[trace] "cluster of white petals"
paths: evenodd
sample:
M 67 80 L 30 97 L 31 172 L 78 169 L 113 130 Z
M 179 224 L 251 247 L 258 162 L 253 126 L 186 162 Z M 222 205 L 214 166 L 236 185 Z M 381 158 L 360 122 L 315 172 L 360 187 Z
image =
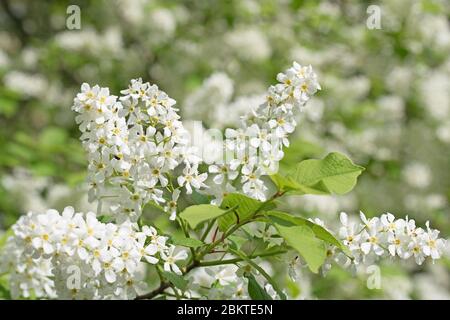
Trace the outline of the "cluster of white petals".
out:
M 416 221 L 407 217 L 404 219 L 396 219 L 394 215 L 390 213 L 385 213 L 379 217 L 367 218 L 361 211 L 360 216 L 360 221 L 351 221 L 348 217 L 346 213 L 342 212 L 340 216 L 341 226 L 339 232 L 339 237 L 352 254 L 352 263 L 356 265 L 372 263 L 382 257 L 395 257 L 406 260 L 412 258 L 420 266 L 429 256 L 433 261 L 441 258 L 446 249 L 446 240 L 439 237 L 439 231 L 435 229 L 430 228 L 429 222 L 426 222 L 426 229 L 416 226 Z
M 353 272 L 369 267 L 381 260 L 392 259 L 399 259 L 414 262 L 421 266 L 428 259 L 434 262 L 448 254 L 447 240 L 439 237 L 440 231 L 431 228 L 428 221 L 425 229 L 417 226 L 414 220 L 407 217 L 403 219 L 396 219 L 392 213 L 385 213 L 378 217 L 367 218 L 364 213 L 360 211 L 360 220 L 355 220 L 344 212 L 340 213 L 340 225 L 337 237 L 348 250 L 347 254 L 333 245 L 328 246 L 327 259 L 320 269 L 324 275 L 329 271 L 334 263 Z M 296 254 L 288 263 L 289 276 L 295 281 L 301 279 L 299 269 L 306 264 Z M 315 218 L 310 221 L 323 227 L 333 234 L 330 229 L 326 227 L 322 220 Z
M 10 272 L 10 289 L 13 297 L 30 297 L 68 299 L 132 299 L 145 288 L 141 260 L 152 264 L 163 263 L 165 270 L 181 273 L 175 261 L 186 258 L 186 252 L 182 251 L 174 255 L 174 246 L 166 244 L 167 237 L 158 235 L 154 228 L 145 226 L 139 232 L 137 224 L 127 221 L 121 224 L 101 223 L 92 212 L 86 214 L 76 213 L 72 207 L 66 207 L 61 214 L 54 209 L 41 214 L 30 213 L 20 218 L 12 228 L 13 234 L 8 240 L 1 258 L 1 269 Z
M 321 89 L 316 76 L 311 66 L 302 66 L 295 62 L 286 72 L 277 75 L 278 84 L 269 87 L 265 102 L 242 118 L 240 127 L 236 129 L 225 129 L 224 155 L 222 163 L 216 163 L 209 166 L 209 172 L 214 176 L 213 180 L 216 184 L 221 186 L 224 192 L 237 187 L 245 194 L 251 197 L 262 201 L 266 199 L 267 188 L 261 177 L 277 172 L 279 161 L 284 157 L 283 146 L 289 146 L 288 136 L 294 131 L 296 125 L 294 111 L 301 109 L 315 92 Z M 214 190 L 214 196 L 218 191 Z
M 85 83 L 81 86 L 81 91 L 74 100 L 73 110 L 79 113 L 76 119 L 82 133 L 81 139 L 88 154 L 89 168 L 90 200 L 107 201 L 110 205 L 109 214 L 115 215 L 116 221 L 121 222 L 126 220 L 137 221 L 145 204 L 151 202 L 164 206 L 173 221 L 176 217 L 176 201 L 183 187 L 189 195 L 193 190 L 205 187 L 206 173 L 200 174 L 197 167 L 201 160 L 188 145 L 189 135 L 179 119 L 178 110 L 174 106 L 176 102 L 156 86 L 144 83 L 139 78 L 131 81 L 128 89 L 121 91 L 121 98 L 109 94 L 109 88 L 91 87 Z M 184 165 L 183 173 L 178 179 L 178 186 L 174 186 L 170 180 L 172 171 L 180 165 Z

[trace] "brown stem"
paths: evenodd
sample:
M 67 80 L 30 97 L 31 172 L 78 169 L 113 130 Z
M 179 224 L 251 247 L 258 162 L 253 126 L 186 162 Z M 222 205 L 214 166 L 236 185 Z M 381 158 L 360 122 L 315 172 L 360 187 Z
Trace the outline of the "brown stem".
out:
M 215 242 L 216 240 L 217 235 L 218 231 L 219 228 L 217 226 L 216 228 L 213 235 L 212 242 Z
M 171 284 L 167 282 L 161 282 L 159 287 L 154 290 L 150 292 L 136 297 L 135 300 L 145 300 L 154 298 L 160 294 L 164 293 L 164 291 L 170 287 L 171 287 Z M 185 275 L 195 268 L 200 265 L 199 261 L 193 261 L 186 269 L 186 271 L 182 274 Z
M 158 288 L 148 293 L 136 297 L 135 300 L 142 300 L 151 299 L 164 292 L 164 290 L 165 290 L 170 287 L 170 284 L 165 282 L 162 282 Z

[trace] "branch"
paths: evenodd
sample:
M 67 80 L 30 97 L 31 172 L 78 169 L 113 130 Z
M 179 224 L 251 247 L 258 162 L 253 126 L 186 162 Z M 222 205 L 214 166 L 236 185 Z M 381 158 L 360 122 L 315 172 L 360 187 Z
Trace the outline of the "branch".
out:
M 161 282 L 159 287 L 156 289 L 150 292 L 136 297 L 135 300 L 142 300 L 151 299 L 161 294 L 167 289 L 171 286 L 170 283 L 166 282 Z M 187 274 L 193 269 L 199 266 L 199 262 L 197 261 L 193 261 L 186 269 L 186 270 L 183 274 L 183 276 Z
M 218 265 L 233 264 L 238 262 L 245 261 L 244 259 L 240 258 L 232 258 L 234 259 L 221 260 L 205 261 L 199 262 L 199 267 L 214 266 Z M 260 257 L 267 257 L 285 253 L 288 252 L 284 250 L 280 250 L 278 251 L 265 253 L 254 255 L 249 256 L 248 259 L 254 259 Z
M 224 234 L 222 238 L 215 241 L 208 245 L 205 251 L 197 255 L 197 259 L 193 258 L 195 259 L 188 266 L 183 274 L 183 276 L 190 272 L 193 268 L 199 267 L 219 265 L 228 264 L 234 263 L 242 261 L 247 261 L 259 257 L 269 256 L 284 253 L 287 251 L 280 251 L 268 253 L 247 257 L 242 257 L 233 259 L 213 261 L 198 261 L 201 259 L 207 254 L 211 252 L 218 244 L 223 242 L 223 240 L 233 233 L 238 229 L 244 225 L 253 221 L 252 219 L 263 209 L 266 204 L 274 200 L 279 197 L 283 196 L 285 192 L 277 192 L 268 200 L 261 205 L 261 207 L 256 210 L 250 219 L 242 221 L 234 226 Z M 135 300 L 151 299 L 163 293 L 166 289 L 170 287 L 170 284 L 166 282 L 161 282 L 160 286 L 156 289 L 146 294 L 136 297 Z
M 264 209 L 265 206 L 269 203 L 280 197 L 281 197 L 286 193 L 283 191 L 278 191 L 269 199 L 263 203 L 261 205 L 252 215 L 251 217 L 246 220 L 240 222 L 233 226 L 232 228 L 225 232 L 221 238 L 214 241 L 207 246 L 203 253 L 198 253 L 200 254 L 196 257 L 200 260 L 206 255 L 212 251 L 216 246 L 223 242 L 226 238 L 232 234 L 241 227 L 247 224 L 248 223 L 253 222 L 259 212 Z
M 164 290 L 165 290 L 170 287 L 170 284 L 166 282 L 162 282 L 158 288 L 146 294 L 142 295 L 136 297 L 135 300 L 140 300 L 151 299 L 164 292 Z

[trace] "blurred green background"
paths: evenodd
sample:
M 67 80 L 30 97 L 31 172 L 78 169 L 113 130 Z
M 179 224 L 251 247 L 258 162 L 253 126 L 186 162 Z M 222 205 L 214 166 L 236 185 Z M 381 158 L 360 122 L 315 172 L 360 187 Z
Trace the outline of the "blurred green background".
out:
M 259 101 L 278 73 L 296 60 L 302 64 L 311 64 L 318 73 L 322 90 L 307 106 L 282 165 L 286 169 L 304 158 L 319 157 L 331 151 L 342 151 L 367 168 L 354 191 L 346 197 L 314 196 L 291 198 L 285 205 L 304 215 L 321 218 L 333 227 L 341 210 L 356 215 L 360 209 L 370 215 L 378 215 L 386 211 L 402 216 L 409 215 L 422 224 L 427 220 L 447 238 L 450 228 L 450 3 L 444 0 L 352 1 L 247 0 L 237 1 L 155 1 L 133 0 L 91 1 L 52 1 L 0 0 L 0 229 L 5 230 L 23 213 L 73 205 L 80 211 L 93 208 L 87 201 L 85 184 L 86 164 L 71 106 L 82 82 L 110 87 L 113 94 L 126 87 L 130 79 L 139 77 L 156 84 L 176 100 L 184 119 L 202 120 L 205 126 L 222 128 L 235 125 L 239 116 Z M 450 298 L 450 261 L 444 258 L 439 264 L 424 267 L 386 262 L 382 267 L 382 290 L 368 290 L 365 284 L 367 273 L 354 276 L 335 267 L 325 279 L 305 273 L 303 282 L 290 286 L 291 293 L 300 298 Z M 66 26 L 67 6 L 77 4 L 81 11 L 81 30 L 69 30 Z M 380 7 L 381 29 L 369 29 L 365 23 L 370 15 L 366 10 L 373 3 Z

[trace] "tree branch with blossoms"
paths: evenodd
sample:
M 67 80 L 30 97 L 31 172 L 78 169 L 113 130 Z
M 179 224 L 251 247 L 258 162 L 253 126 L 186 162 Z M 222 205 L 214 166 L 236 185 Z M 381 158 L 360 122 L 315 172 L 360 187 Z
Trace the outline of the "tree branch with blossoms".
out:
M 119 97 L 110 94 L 109 89 L 83 83 L 72 108 L 77 114 L 82 143 L 88 159 L 89 200 L 98 203 L 98 213 L 79 213 L 69 206 L 60 213 L 52 209 L 44 213 L 29 213 L 18 220 L 3 250 L 0 272 L 9 272 L 11 296 L 66 299 L 151 299 L 158 296 L 182 298 L 220 298 L 285 299 L 288 295 L 282 287 L 259 263 L 262 259 L 280 256 L 293 275 L 292 266 L 301 259 L 313 273 L 328 271 L 332 263 L 352 269 L 388 256 L 414 260 L 420 265 L 428 258 L 435 260 L 441 257 L 446 243 L 427 221 L 425 230 L 416 226 L 413 219 L 397 219 L 389 213 L 371 219 L 361 214 L 361 222 L 353 222 L 344 212 L 340 215 L 342 226 L 336 234 L 319 222 L 307 219 L 298 214 L 279 211 L 279 199 L 292 195 L 319 194 L 346 194 L 352 190 L 364 169 L 342 154 L 334 152 L 321 159 L 311 159 L 300 162 L 292 172 L 279 172 L 278 167 L 297 124 L 296 115 L 320 87 L 312 67 L 296 64 L 277 76 L 278 84 L 269 87 L 265 101 L 242 118 L 239 127 L 225 129 L 225 140 L 217 145 L 212 162 L 206 161 L 191 142 L 189 131 L 183 125 L 174 100 L 156 86 L 135 78 Z M 159 209 L 182 230 L 183 238 L 163 232 L 143 218 L 147 203 Z M 157 289 L 148 292 L 143 263 L 153 266 L 161 279 Z M 184 206 L 182 199 L 190 199 L 195 205 Z M 292 251 L 296 257 L 292 262 L 286 258 Z

